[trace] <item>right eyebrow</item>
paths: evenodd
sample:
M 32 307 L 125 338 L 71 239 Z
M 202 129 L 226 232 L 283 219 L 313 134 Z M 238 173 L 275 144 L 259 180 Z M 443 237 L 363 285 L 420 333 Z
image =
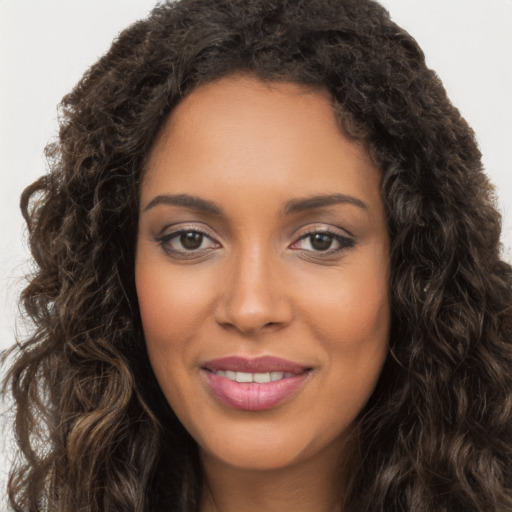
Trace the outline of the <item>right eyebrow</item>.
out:
M 159 205 L 173 205 L 185 207 L 207 213 L 218 215 L 222 215 L 222 209 L 215 203 L 211 201 L 203 199 L 199 197 L 186 194 L 163 194 L 155 197 L 147 204 L 143 210 L 145 212 Z
M 284 209 L 284 214 L 298 213 L 303 211 L 315 209 L 338 204 L 350 204 L 358 207 L 362 209 L 367 209 L 368 207 L 363 201 L 355 197 L 343 194 L 333 193 L 335 194 L 328 194 L 318 195 L 301 198 L 293 199 L 287 202 Z

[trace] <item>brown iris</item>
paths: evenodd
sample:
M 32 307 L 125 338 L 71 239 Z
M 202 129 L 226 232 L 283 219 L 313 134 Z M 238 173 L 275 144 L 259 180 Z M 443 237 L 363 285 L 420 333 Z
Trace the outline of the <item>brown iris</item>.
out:
M 193 232 L 185 232 L 180 235 L 180 241 L 183 247 L 190 250 L 198 249 L 201 245 L 203 240 L 203 236 L 201 233 Z
M 318 233 L 310 235 L 310 239 L 311 245 L 315 250 L 322 251 L 328 250 L 331 246 L 333 241 L 333 236 L 328 234 L 322 233 Z

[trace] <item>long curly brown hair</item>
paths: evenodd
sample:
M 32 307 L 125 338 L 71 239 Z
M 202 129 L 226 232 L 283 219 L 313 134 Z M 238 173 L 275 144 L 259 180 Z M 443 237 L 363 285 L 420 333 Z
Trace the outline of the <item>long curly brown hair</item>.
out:
M 198 506 L 203 479 L 196 444 L 177 420 L 158 387 L 147 359 L 134 282 L 134 254 L 138 215 L 138 191 L 148 152 L 173 107 L 195 87 L 232 73 L 248 73 L 268 81 L 286 81 L 322 87 L 329 92 L 343 131 L 364 143 L 381 171 L 391 244 L 391 281 L 392 321 L 389 356 L 373 396 L 359 416 L 359 454 L 344 512 L 504 512 L 512 509 L 512 268 L 500 259 L 500 218 L 494 206 L 493 190 L 483 171 L 473 132 L 447 98 L 438 76 L 425 65 L 424 55 L 413 38 L 392 22 L 383 7 L 371 0 L 184 0 L 156 7 L 149 17 L 126 29 L 62 102 L 59 141 L 47 147 L 51 171 L 24 191 L 20 204 L 28 225 L 30 245 L 37 269 L 21 297 L 23 308 L 35 326 L 31 337 L 15 349 L 16 358 L 6 380 L 16 403 L 16 434 L 22 456 L 9 481 L 10 504 L 17 511 L 195 511 Z

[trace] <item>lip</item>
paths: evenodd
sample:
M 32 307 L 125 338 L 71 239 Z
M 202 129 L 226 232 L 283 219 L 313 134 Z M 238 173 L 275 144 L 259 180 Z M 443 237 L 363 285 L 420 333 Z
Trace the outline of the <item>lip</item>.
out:
M 201 365 L 201 371 L 212 394 L 225 405 L 238 410 L 251 411 L 262 411 L 276 407 L 290 398 L 304 385 L 311 375 L 311 368 L 288 360 L 267 356 L 251 359 L 233 356 L 209 361 Z M 215 371 L 236 371 L 252 373 L 282 372 L 290 375 L 280 380 L 266 383 L 240 383 L 223 376 L 217 375 Z

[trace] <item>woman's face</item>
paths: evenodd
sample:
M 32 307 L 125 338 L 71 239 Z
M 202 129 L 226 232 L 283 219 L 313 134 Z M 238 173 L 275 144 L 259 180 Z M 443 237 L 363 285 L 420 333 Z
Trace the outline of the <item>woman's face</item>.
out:
M 361 145 L 346 138 L 340 131 L 327 93 L 288 83 L 266 84 L 248 76 L 225 78 L 197 88 L 174 109 L 151 152 L 141 190 L 141 203 L 136 265 L 136 283 L 148 354 L 160 387 L 179 419 L 199 444 L 202 456 L 241 468 L 264 469 L 279 468 L 325 454 L 339 454 L 355 420 L 373 390 L 386 357 L 390 322 L 389 289 L 389 244 L 385 213 L 380 193 L 380 175 Z

